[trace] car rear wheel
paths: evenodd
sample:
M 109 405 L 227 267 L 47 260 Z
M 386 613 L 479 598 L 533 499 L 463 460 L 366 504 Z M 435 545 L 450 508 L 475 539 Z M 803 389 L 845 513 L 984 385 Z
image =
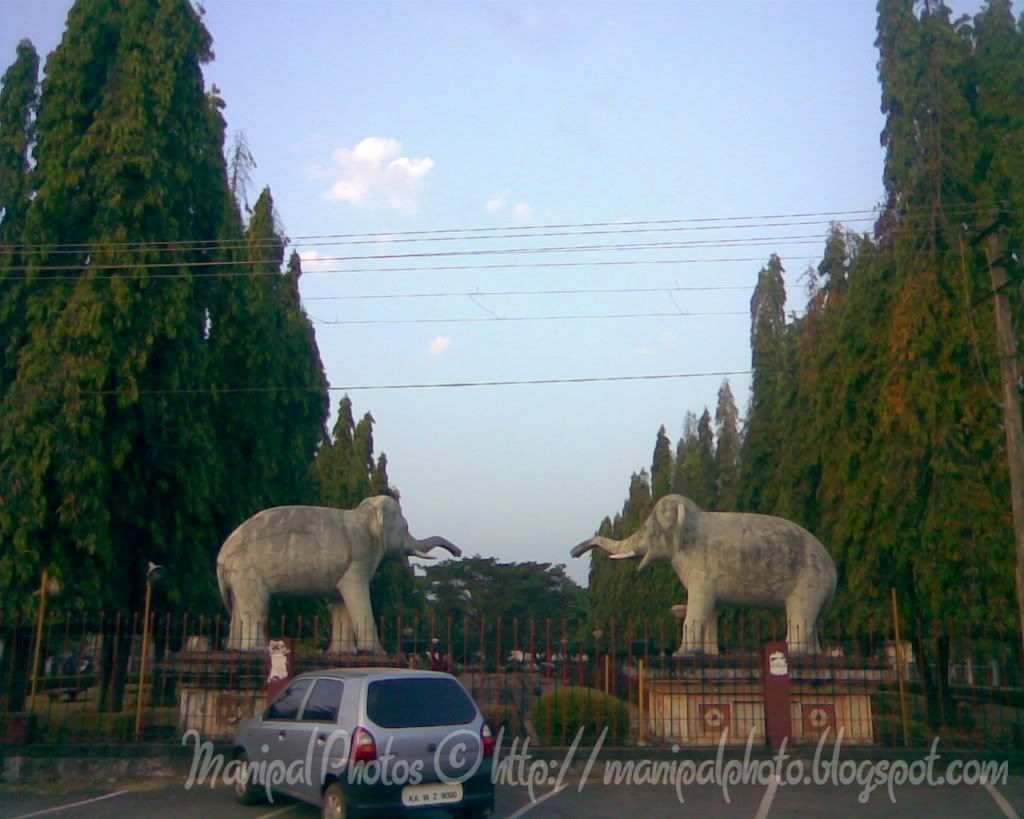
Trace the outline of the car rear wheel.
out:
M 321 806 L 322 814 L 322 819 L 345 819 L 348 815 L 346 811 L 344 794 L 341 787 L 338 783 L 331 783 L 324 791 Z
M 461 819 L 479 819 L 492 816 L 494 811 L 494 804 L 492 800 L 489 804 L 481 806 L 471 807 L 464 808 L 456 814 Z
M 261 794 L 254 777 L 250 772 L 247 754 L 243 752 L 236 757 L 239 767 L 234 783 L 233 789 L 236 800 L 243 805 L 253 805 L 261 801 Z

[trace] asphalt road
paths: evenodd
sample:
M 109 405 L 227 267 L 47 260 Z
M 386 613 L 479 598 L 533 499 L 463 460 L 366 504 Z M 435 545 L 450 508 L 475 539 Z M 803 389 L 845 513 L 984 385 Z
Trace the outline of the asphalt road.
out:
M 495 815 L 507 819 L 554 817 L 670 817 L 688 816 L 763 819 L 770 817 L 827 817 L 831 819 L 891 819 L 901 817 L 954 817 L 968 819 L 1020 819 L 1024 814 L 1024 777 L 1017 776 L 995 789 L 982 786 L 941 787 L 905 786 L 895 790 L 895 804 L 885 792 L 874 792 L 865 804 L 858 802 L 859 788 L 838 786 L 743 786 L 730 789 L 728 803 L 719 788 L 710 786 L 684 788 L 682 804 L 671 786 L 609 785 L 590 780 L 580 791 L 577 781 L 568 782 L 562 789 L 537 788 L 532 798 L 525 787 L 498 786 Z M 230 791 L 223 787 L 186 789 L 182 784 L 163 783 L 54 795 L 34 794 L 9 790 L 0 791 L 0 816 L 4 819 L 28 819 L 36 816 L 101 819 L 170 819 L 174 817 L 222 817 L 226 819 L 309 819 L 320 815 L 316 808 L 286 800 L 247 808 L 236 804 Z M 433 819 L 446 813 L 419 813 L 420 819 Z

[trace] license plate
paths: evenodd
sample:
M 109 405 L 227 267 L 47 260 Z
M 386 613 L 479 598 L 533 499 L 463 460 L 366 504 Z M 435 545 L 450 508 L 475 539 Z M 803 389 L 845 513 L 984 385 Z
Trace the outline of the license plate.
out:
M 402 804 L 407 807 L 414 807 L 455 803 L 461 801 L 463 797 L 463 788 L 461 783 L 450 784 L 439 783 L 435 784 L 408 785 L 402 788 Z

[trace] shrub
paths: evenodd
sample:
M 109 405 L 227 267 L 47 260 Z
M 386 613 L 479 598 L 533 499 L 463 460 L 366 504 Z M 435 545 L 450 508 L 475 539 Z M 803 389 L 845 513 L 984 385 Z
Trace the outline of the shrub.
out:
M 590 744 L 598 738 L 602 730 L 607 727 L 606 742 L 625 740 L 629 729 L 629 709 L 625 702 L 596 689 L 584 687 L 563 687 L 555 690 L 537 700 L 532 712 L 534 726 L 539 742 L 546 745 L 566 745 L 571 744 L 580 728 L 584 728 L 581 744 Z

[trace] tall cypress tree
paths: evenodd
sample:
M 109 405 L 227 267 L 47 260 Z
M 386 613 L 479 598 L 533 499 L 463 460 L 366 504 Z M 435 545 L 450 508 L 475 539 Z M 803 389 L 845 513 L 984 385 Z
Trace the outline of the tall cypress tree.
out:
M 367 411 L 356 425 L 353 438 L 353 445 L 354 451 L 349 473 L 349 491 L 351 497 L 362 499 L 371 495 L 373 486 L 373 478 L 375 469 L 373 431 L 374 420 L 371 414 Z
M 773 509 L 776 488 L 771 480 L 774 453 L 781 452 L 780 442 L 785 421 L 778 413 L 781 397 L 784 392 L 785 340 L 786 328 L 784 310 L 786 295 L 782 263 L 777 255 L 772 254 L 767 264 L 761 269 L 751 303 L 752 384 L 750 406 L 740 459 L 743 466 L 740 494 L 741 506 L 748 511 L 769 512 Z
M 725 379 L 719 390 L 715 416 L 717 445 L 715 452 L 715 465 L 717 477 L 716 496 L 716 507 L 723 511 L 736 511 L 738 495 L 740 441 L 738 412 L 729 383 Z
M 324 433 L 328 404 L 327 384 L 311 324 L 302 307 L 299 292 L 301 268 L 297 254 L 293 253 L 286 272 L 282 272 L 285 238 L 281 235 L 270 189 L 264 189 L 254 206 L 244 235 L 243 274 L 222 279 L 211 321 L 210 346 L 212 378 L 218 390 L 215 399 L 218 426 L 234 444 L 225 453 L 225 470 L 233 479 L 230 498 L 225 498 L 226 528 L 230 528 L 257 511 L 272 506 L 304 502 L 310 499 L 309 468 Z M 257 387 L 251 392 L 238 392 L 238 387 Z
M 717 486 L 718 482 L 715 455 L 714 437 L 710 412 L 706 406 L 698 422 L 697 431 L 697 438 L 699 446 L 701 482 L 704 488 L 706 508 L 712 509 L 717 507 Z
M 34 139 L 35 115 L 38 98 L 38 80 L 39 58 L 30 40 L 23 40 L 18 44 L 16 60 L 0 79 L 0 330 L 0 400 L 15 377 L 17 355 L 27 339 L 28 329 L 25 313 L 25 282 L 19 268 L 24 267 L 24 257 L 17 246 L 21 240 L 26 215 L 31 201 L 30 152 Z
M 355 499 L 350 495 L 349 484 L 349 475 L 352 465 L 354 450 L 354 424 L 351 399 L 345 394 L 339 403 L 337 417 L 331 435 L 326 437 L 319 448 L 312 469 L 318 504 L 339 508 L 354 508 L 361 499 Z
M 33 587 L 42 568 L 54 569 L 66 586 L 69 603 L 136 605 L 140 602 L 147 559 L 170 567 L 165 593 L 187 602 L 209 599 L 213 587 L 210 566 L 220 538 L 211 518 L 217 471 L 210 457 L 217 443 L 208 402 L 201 397 L 206 378 L 204 329 L 207 305 L 189 263 L 210 261 L 213 254 L 187 243 L 221 236 L 229 199 L 217 116 L 209 108 L 200 67 L 211 57 L 210 38 L 194 8 L 183 0 L 80 0 L 71 9 L 64 38 L 48 60 L 39 106 L 33 201 L 26 218 L 24 241 L 43 247 L 28 258 L 29 272 L 55 266 L 71 278 L 34 285 L 26 305 L 33 332 L 20 357 L 17 379 L 4 398 L 0 453 L 5 485 L 12 486 L 4 535 L 15 549 L 0 558 L 0 583 L 15 592 Z M 90 243 L 77 254 L 56 253 L 51 248 L 68 243 Z
M 658 430 L 655 447 L 652 458 L 651 480 L 653 497 L 655 501 L 670 493 L 672 488 L 673 462 L 671 446 L 663 424 Z

